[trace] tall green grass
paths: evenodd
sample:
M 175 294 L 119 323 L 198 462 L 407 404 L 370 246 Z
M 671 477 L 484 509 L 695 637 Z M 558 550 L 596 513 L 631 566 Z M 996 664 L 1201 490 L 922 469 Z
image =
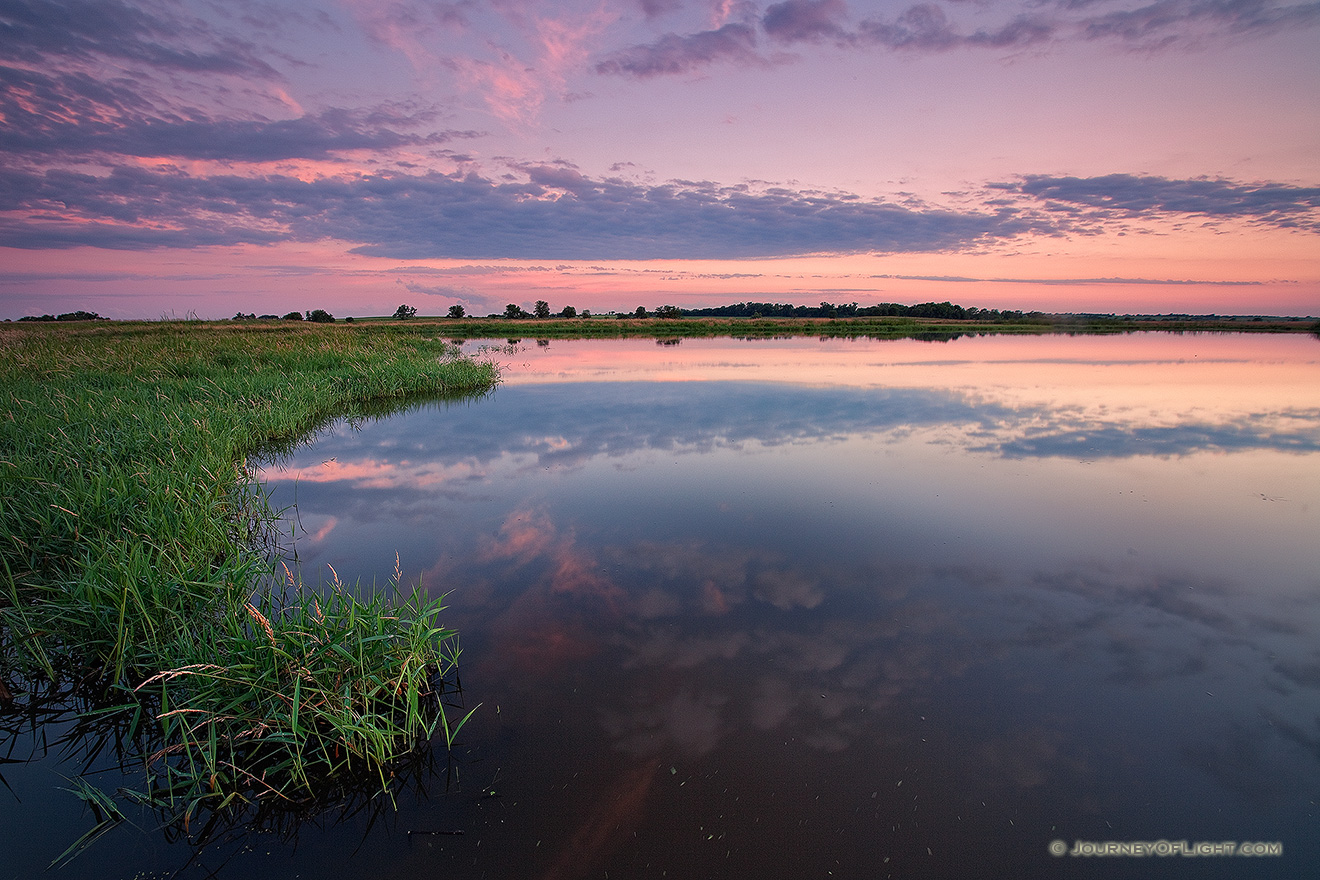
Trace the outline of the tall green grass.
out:
M 159 728 L 152 739 L 157 747 L 145 757 L 157 802 L 173 804 L 177 815 L 188 817 L 202 809 L 216 810 L 246 799 L 273 797 L 291 805 L 324 800 L 346 782 L 374 775 L 386 793 L 398 761 L 441 731 L 447 743 L 467 719 L 449 720 L 441 703 L 457 660 L 456 634 L 437 621 L 444 606 L 417 587 L 401 601 L 376 592 L 363 596 L 336 581 L 327 592 L 297 590 L 291 576 L 289 592 L 270 591 L 243 604 L 244 617 L 226 616 L 200 637 L 196 632 L 179 641 L 175 665 L 137 685 L 134 692 L 147 695 Z M 391 586 L 401 586 L 398 570 Z
M 347 773 L 375 773 L 386 788 L 390 763 L 438 729 L 451 730 L 439 698 L 457 657 L 453 634 L 438 623 L 442 603 L 416 588 L 402 600 L 367 597 L 336 583 L 328 593 L 272 581 L 258 543 L 273 519 L 246 466 L 249 454 L 294 443 L 331 418 L 369 414 L 385 402 L 483 391 L 499 380 L 494 365 L 472 361 L 423 328 L 302 325 L 237 326 L 192 322 L 0 328 L 0 677 L 10 702 L 51 683 L 101 695 L 84 707 L 121 713 L 150 773 L 153 797 L 189 812 L 272 796 L 294 802 L 318 797 Z

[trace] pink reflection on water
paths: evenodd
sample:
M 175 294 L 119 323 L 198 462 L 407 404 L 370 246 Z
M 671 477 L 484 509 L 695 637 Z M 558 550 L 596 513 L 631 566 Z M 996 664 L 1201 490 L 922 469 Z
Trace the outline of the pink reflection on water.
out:
M 503 563 L 510 567 L 507 582 L 529 584 L 493 623 L 497 652 L 522 670 L 546 676 L 562 666 L 593 656 L 600 647 L 600 628 L 593 624 L 600 616 L 615 621 L 620 615 L 621 589 L 600 572 L 600 565 L 589 553 L 577 547 L 572 531 L 560 530 L 545 510 L 524 507 L 510 513 L 496 536 L 487 540 L 479 552 L 482 561 Z
M 963 337 L 949 342 L 798 337 L 766 340 L 685 339 L 677 346 L 661 346 L 650 340 L 555 340 L 546 345 L 521 344 L 518 351 L 492 355 L 502 366 L 505 385 L 571 382 L 667 382 L 766 381 L 818 387 L 896 388 L 953 391 L 986 402 L 1065 409 L 1081 416 L 1133 419 L 1158 426 L 1193 413 L 1198 420 L 1222 424 L 1265 418 L 1269 412 L 1295 409 L 1301 401 L 1320 407 L 1320 343 L 1310 334 L 1135 333 L 1110 336 L 1072 336 L 1068 335 Z

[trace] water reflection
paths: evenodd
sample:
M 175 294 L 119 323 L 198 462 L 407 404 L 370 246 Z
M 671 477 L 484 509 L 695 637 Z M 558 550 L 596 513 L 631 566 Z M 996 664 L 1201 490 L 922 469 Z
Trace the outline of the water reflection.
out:
M 484 400 L 423 405 L 387 418 L 334 428 L 265 472 L 277 504 L 288 504 L 305 576 L 331 562 L 343 578 L 384 581 L 395 555 L 433 591 L 449 591 L 449 623 L 463 634 L 462 686 L 481 703 L 454 758 L 460 784 L 447 795 L 410 795 L 391 823 L 303 830 L 299 844 L 231 854 L 221 876 L 270 877 L 323 870 L 345 877 L 965 877 L 978 871 L 997 876 L 1242 876 L 1241 859 L 1057 859 L 1046 849 L 1052 840 L 1282 841 L 1285 855 L 1248 862 L 1252 876 L 1296 876 L 1320 861 L 1314 830 L 1320 756 L 1320 344 L 1226 336 L 968 340 L 933 345 L 812 340 L 528 343 L 495 347 L 509 382 Z
M 428 849 L 426 865 L 511 876 L 686 875 L 964 876 L 967 863 L 993 863 L 996 875 L 1054 875 L 1050 840 L 1284 840 L 1288 857 L 1253 863 L 1264 875 L 1285 876 L 1320 856 L 1310 836 L 1320 775 L 1320 550 L 1320 405 L 1316 349 L 1288 341 L 1262 359 L 1259 339 L 965 340 L 932 349 L 832 341 L 813 354 L 803 341 L 565 344 L 503 348 L 510 382 L 479 404 L 436 406 L 326 437 L 269 478 L 304 521 L 300 560 L 369 575 L 396 548 L 434 590 L 451 590 L 452 623 L 464 633 L 464 684 L 487 700 L 469 732 L 482 784 L 496 776 L 507 792 L 498 809 L 461 816 L 470 835 Z M 1070 861 L 1069 871 L 1145 877 L 1148 864 Z M 1198 876 L 1237 875 L 1232 859 L 1197 864 Z
M 745 498 L 759 499 L 754 516 L 774 519 L 790 541 L 836 517 L 835 530 L 866 542 L 878 528 L 888 536 L 887 553 L 948 554 L 947 538 L 1000 557 L 1015 550 L 1047 557 L 1083 553 L 1164 556 L 1173 565 L 1212 563 L 1207 572 L 1268 570 L 1284 585 L 1288 569 L 1299 577 L 1297 550 L 1314 528 L 1320 416 L 1312 406 L 1233 416 L 1246 421 L 1224 426 L 1199 408 L 1174 427 L 1144 427 L 1123 413 L 1105 425 L 1063 409 L 997 402 L 943 389 L 815 388 L 768 382 L 580 383 L 503 387 L 487 401 L 424 407 L 359 432 L 348 427 L 323 438 L 305 458 L 270 476 L 272 486 L 291 486 L 278 500 L 298 501 L 304 558 L 316 562 L 323 546 L 356 573 L 369 575 L 379 564 L 353 557 L 373 537 L 427 560 L 427 525 L 505 511 L 544 490 L 590 521 L 594 510 L 613 510 L 620 521 L 636 520 L 639 504 L 661 525 L 675 520 L 691 528 L 692 506 L 739 508 Z M 1239 529 L 1222 527 L 1224 504 L 1242 521 Z M 353 523 L 355 537 L 342 538 L 345 523 Z

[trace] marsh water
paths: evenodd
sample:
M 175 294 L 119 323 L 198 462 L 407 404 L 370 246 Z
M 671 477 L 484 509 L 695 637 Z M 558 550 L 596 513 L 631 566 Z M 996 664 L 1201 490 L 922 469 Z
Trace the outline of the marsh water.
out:
M 335 425 L 262 473 L 293 532 L 288 548 L 306 577 L 385 582 L 395 569 L 448 598 L 447 624 L 461 631 L 463 701 L 475 711 L 453 755 L 389 809 L 231 837 L 200 851 L 145 828 L 117 828 L 58 873 L 73 877 L 578 878 L 1307 876 L 1320 861 L 1320 343 L 1313 336 L 1140 334 L 1112 337 L 972 337 L 943 342 L 796 339 L 465 342 L 465 349 L 502 363 L 504 384 L 479 399 L 414 405 L 384 418 Z M 28 877 L 91 823 L 51 782 L 60 769 L 50 759 L 22 770 L 6 765 L 6 877 Z M 1071 855 L 1108 842 L 1161 842 L 1163 856 Z M 1265 856 L 1207 855 L 1206 843 L 1267 843 Z

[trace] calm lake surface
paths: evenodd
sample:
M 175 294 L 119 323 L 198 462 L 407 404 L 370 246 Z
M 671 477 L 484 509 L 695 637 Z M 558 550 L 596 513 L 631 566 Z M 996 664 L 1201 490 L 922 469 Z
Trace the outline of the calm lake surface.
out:
M 235 835 L 198 853 L 149 829 L 118 828 L 53 877 L 603 878 L 1299 877 L 1320 866 L 1320 345 L 1310 336 L 1139 334 L 1117 337 L 980 337 L 941 342 L 843 340 L 466 342 L 504 365 L 504 385 L 479 400 L 419 405 L 383 419 L 336 425 L 262 475 L 295 528 L 292 547 L 305 577 L 386 582 L 398 559 L 406 578 L 448 595 L 447 624 L 461 630 L 464 703 L 477 708 L 450 763 L 390 812 L 327 818 L 279 833 Z M 5 766 L 6 877 L 30 877 L 92 823 L 47 760 L 20 770 Z M 1165 840 L 1175 847 L 1227 841 L 1281 844 L 1281 857 L 1056 857 L 1050 845 Z

